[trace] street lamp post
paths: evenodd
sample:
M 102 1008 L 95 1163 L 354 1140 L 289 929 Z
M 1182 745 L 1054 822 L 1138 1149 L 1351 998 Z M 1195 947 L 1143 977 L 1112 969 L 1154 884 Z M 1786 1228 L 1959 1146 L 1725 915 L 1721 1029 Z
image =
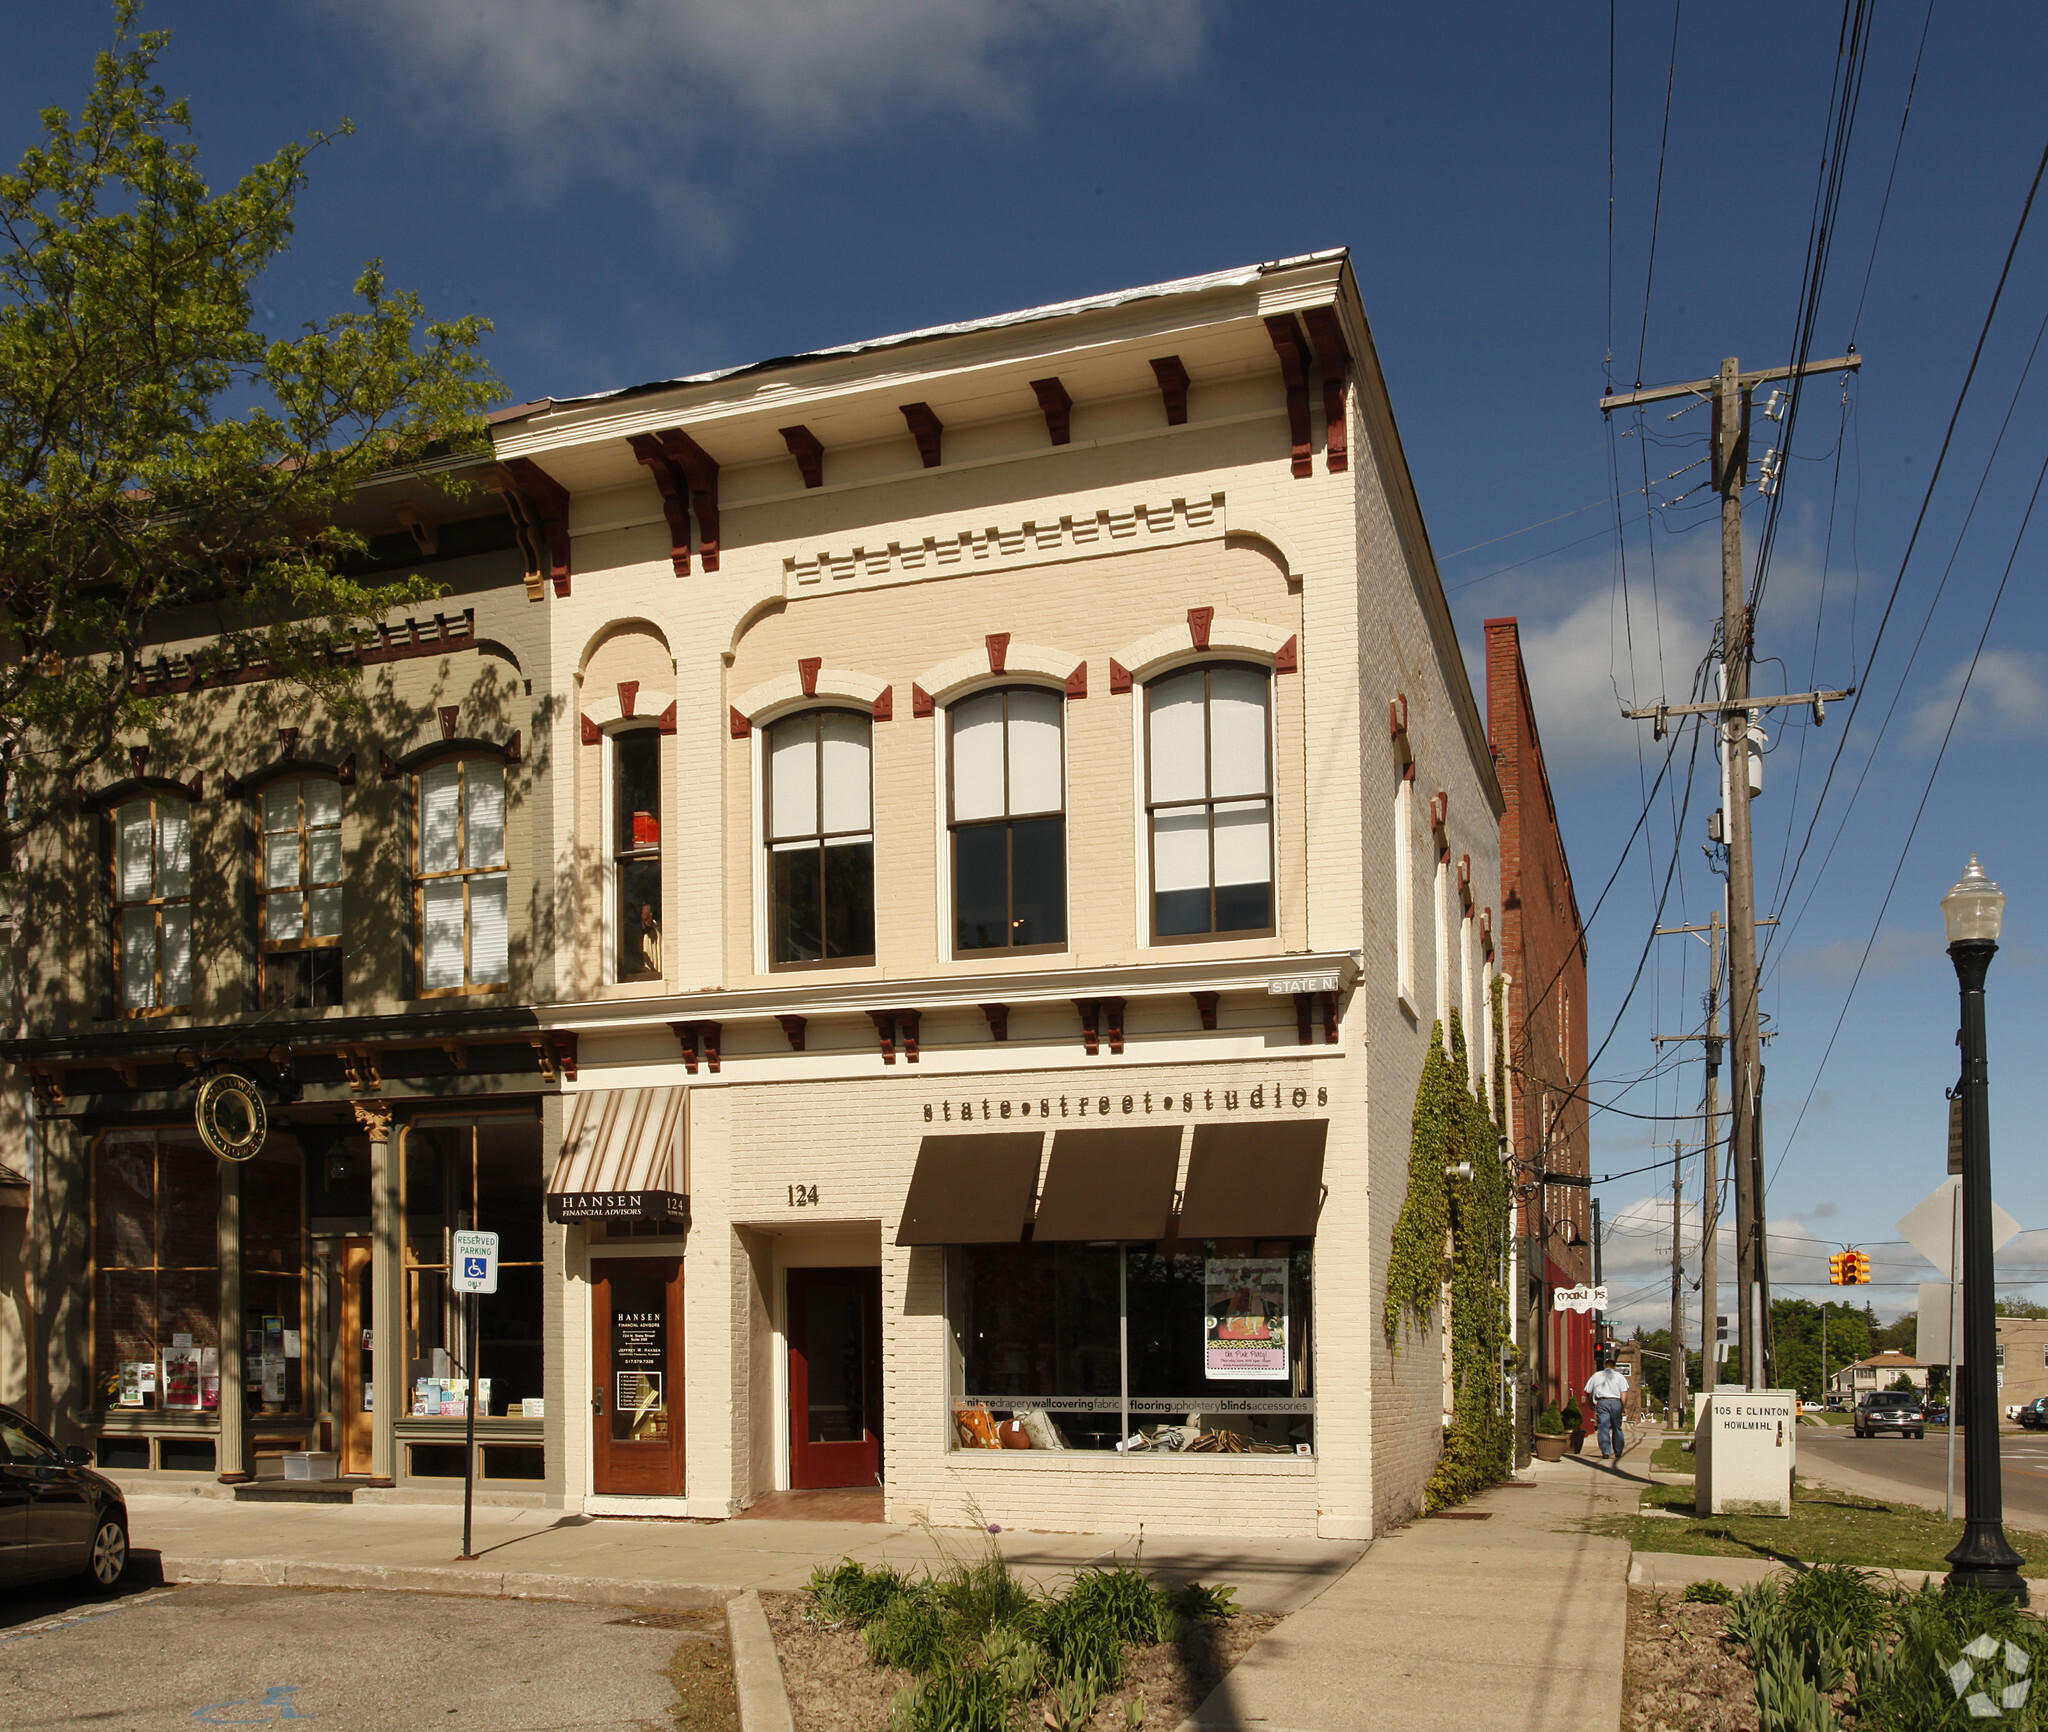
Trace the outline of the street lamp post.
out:
M 1963 1067 L 1961 1081 L 1963 1277 L 1963 1416 L 1965 1423 L 1965 1534 L 1948 1556 L 1950 1585 L 1970 1585 L 2026 1603 L 2029 1594 L 2018 1569 L 2023 1561 L 2007 1542 L 2002 1529 L 2002 1492 L 1997 1403 L 1986 1038 L 1984 983 L 2000 932 L 2005 896 L 1986 876 L 1974 853 L 1962 878 L 1942 899 L 1943 916 L 1960 990 Z

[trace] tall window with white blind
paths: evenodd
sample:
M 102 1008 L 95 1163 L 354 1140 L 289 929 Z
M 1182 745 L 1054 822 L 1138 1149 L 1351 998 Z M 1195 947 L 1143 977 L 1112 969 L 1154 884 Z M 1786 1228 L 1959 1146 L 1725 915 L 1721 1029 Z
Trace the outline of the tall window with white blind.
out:
M 1270 675 L 1262 668 L 1238 664 L 1210 664 L 1174 672 L 1147 685 L 1147 811 L 1150 833 L 1154 939 L 1167 941 L 1217 934 L 1260 934 L 1274 928 L 1271 763 L 1269 732 Z
M 810 710 L 775 722 L 766 732 L 766 783 L 771 967 L 865 961 L 874 955 L 874 863 L 871 776 L 871 722 L 868 716 L 845 709 Z
M 343 1002 L 341 793 L 339 781 L 327 776 L 305 776 L 268 783 L 260 800 L 261 998 L 264 1009 L 332 1006 Z
M 193 1001 L 190 801 L 165 792 L 150 791 L 136 795 L 113 810 L 114 852 L 115 952 L 118 998 L 123 1015 L 183 1007 Z
M 1414 927 L 1415 917 L 1413 803 L 1413 764 L 1407 766 L 1396 785 L 1393 812 L 1393 840 L 1396 913 L 1396 982 L 1398 994 L 1411 1010 L 1417 1010 L 1414 961 Z
M 417 835 L 416 904 L 420 989 L 426 994 L 479 991 L 505 985 L 509 980 L 508 889 L 504 765 L 496 759 L 473 756 L 445 759 L 419 770 L 415 778 Z
M 950 823 L 953 853 L 955 946 L 960 952 L 1064 946 L 1066 935 L 1064 792 L 1061 695 L 1042 688 L 1021 687 L 981 692 L 950 707 Z

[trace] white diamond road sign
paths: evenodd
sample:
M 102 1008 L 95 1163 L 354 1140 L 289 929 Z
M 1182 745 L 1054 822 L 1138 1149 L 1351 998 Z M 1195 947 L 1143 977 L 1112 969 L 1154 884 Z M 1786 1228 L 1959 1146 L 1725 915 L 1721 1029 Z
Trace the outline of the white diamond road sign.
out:
M 1950 1275 L 1959 1224 L 1960 1179 L 1951 1176 L 1896 1225 L 1898 1232 L 1946 1278 Z M 2020 1231 L 2020 1224 L 1994 1201 L 1991 1208 L 1993 1253 L 2005 1247 Z
M 452 1234 L 450 1284 L 452 1291 L 463 1293 L 495 1294 L 498 1288 L 499 1236 L 495 1231 L 459 1230 Z

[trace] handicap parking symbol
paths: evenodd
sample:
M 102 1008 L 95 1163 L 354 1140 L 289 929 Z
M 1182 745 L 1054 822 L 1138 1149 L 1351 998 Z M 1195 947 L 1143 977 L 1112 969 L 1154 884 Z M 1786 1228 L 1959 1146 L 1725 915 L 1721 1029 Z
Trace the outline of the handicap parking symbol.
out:
M 465 1279 L 478 1280 L 486 1279 L 488 1272 L 488 1259 L 481 1256 L 466 1256 L 463 1260 L 463 1274 Z

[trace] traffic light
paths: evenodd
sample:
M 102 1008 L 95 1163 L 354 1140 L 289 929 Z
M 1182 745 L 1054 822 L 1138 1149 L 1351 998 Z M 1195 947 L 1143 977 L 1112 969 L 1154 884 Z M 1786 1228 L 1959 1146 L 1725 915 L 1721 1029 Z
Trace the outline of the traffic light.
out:
M 1848 1276 L 1848 1284 L 1868 1284 L 1870 1280 L 1870 1260 L 1867 1254 L 1860 1251 L 1853 1251 L 1847 1254 L 1851 1264 Z
M 1830 1272 L 1829 1281 L 1832 1285 L 1850 1284 L 1854 1277 L 1849 1273 L 1851 1254 L 1846 1252 L 1838 1252 L 1830 1255 L 1828 1262 Z

